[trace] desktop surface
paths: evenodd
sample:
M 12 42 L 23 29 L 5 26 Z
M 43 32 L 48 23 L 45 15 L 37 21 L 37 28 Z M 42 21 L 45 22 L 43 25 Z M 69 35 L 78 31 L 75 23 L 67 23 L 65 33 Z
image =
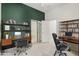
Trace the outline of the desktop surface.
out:
M 58 37 L 64 41 L 76 44 L 79 44 L 79 42 L 78 38 L 70 36 L 71 37 L 67 36 L 60 36 Z

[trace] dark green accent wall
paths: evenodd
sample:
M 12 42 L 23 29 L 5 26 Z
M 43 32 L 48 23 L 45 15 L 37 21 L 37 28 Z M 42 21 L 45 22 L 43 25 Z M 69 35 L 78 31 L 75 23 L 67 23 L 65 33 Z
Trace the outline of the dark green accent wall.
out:
M 44 20 L 45 15 L 44 12 L 42 12 L 33 8 L 20 3 L 2 3 L 1 6 L 1 12 L 2 16 L 1 19 L 4 20 L 14 19 L 18 22 L 30 21 L 32 19 L 37 20 L 41 20 L 39 21 Z

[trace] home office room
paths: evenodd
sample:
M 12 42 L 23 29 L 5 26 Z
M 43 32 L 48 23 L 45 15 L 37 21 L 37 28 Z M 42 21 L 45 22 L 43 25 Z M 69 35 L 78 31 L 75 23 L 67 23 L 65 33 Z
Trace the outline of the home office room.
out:
M 0 8 L 1 12 L 0 13 L 1 13 L 0 17 L 1 15 L 0 29 L 1 33 L 0 31 L 0 55 L 3 56 L 79 56 L 79 3 L 0 3 Z

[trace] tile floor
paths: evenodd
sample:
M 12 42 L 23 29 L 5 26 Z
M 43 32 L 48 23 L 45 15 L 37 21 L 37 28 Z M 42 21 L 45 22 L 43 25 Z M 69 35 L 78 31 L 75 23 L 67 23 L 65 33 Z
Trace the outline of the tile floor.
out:
M 24 53 L 26 52 L 22 52 L 19 56 L 53 56 L 56 48 L 50 43 L 36 43 L 32 44 L 32 47 L 28 48 L 26 51 L 27 55 Z M 16 53 L 16 48 L 13 48 L 5 50 L 5 53 L 2 54 L 5 56 L 14 56 L 14 53 Z M 71 53 L 73 52 L 65 51 L 66 52 L 68 56 L 75 56 L 75 54 Z M 9 52 L 9 53 L 8 54 L 8 52 Z M 57 56 L 58 56 L 58 55 L 57 54 Z

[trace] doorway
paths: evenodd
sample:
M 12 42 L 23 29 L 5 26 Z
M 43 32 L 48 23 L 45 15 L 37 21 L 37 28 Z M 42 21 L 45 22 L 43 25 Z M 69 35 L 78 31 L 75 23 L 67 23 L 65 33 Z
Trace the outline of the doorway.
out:
M 42 31 L 41 26 L 41 21 L 33 20 L 31 20 L 31 31 L 32 43 L 37 43 L 41 42 L 41 29 Z

